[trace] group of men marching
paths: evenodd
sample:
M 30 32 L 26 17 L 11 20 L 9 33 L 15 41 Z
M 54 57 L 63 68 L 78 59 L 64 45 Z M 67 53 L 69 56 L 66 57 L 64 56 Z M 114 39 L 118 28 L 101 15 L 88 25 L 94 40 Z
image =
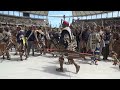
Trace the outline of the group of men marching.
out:
M 31 26 L 25 27 L 25 28 L 21 26 L 17 26 L 14 30 L 9 30 L 11 29 L 7 26 L 3 26 L 5 27 L 1 27 L 0 30 L 0 44 L 3 43 L 4 43 L 8 46 L 6 47 L 10 47 L 11 44 L 11 47 L 15 46 L 16 52 L 16 54 L 18 54 L 17 52 L 19 52 L 18 47 L 20 50 L 19 46 L 21 45 L 22 46 L 21 50 L 25 51 L 24 50 L 24 47 L 28 48 L 27 49 L 27 53 L 29 56 L 30 50 L 31 48 L 32 50 L 32 54 L 34 57 L 34 52 L 36 47 L 35 46 L 35 41 L 37 44 L 37 47 L 41 47 L 40 46 L 38 42 L 40 42 L 41 40 L 43 48 L 45 46 L 44 42 L 45 44 L 45 37 L 44 33 L 41 28 L 42 27 Z M 10 46 L 9 44 L 10 42 Z M 10 59 L 9 57 L 8 59 Z
M 108 60 L 109 53 L 110 49 L 112 52 L 112 50 L 110 47 L 110 43 L 111 43 L 113 39 L 112 35 L 112 31 L 110 27 L 109 26 L 105 27 L 100 26 L 95 24 L 93 28 L 86 26 L 81 29 L 82 26 L 74 27 L 73 28 L 72 23 L 70 27 L 69 28 L 69 23 L 65 21 L 63 21 L 62 29 L 56 31 L 48 27 L 38 27 L 33 25 L 31 26 L 22 26 L 24 27 L 19 26 L 14 29 L 15 30 L 9 30 L 11 29 L 7 26 L 3 27 L 0 27 L 0 45 L 2 42 L 7 43 L 6 46 L 6 47 L 10 47 L 10 45 L 14 45 L 16 49 L 16 53 L 17 55 L 17 51 L 23 53 L 21 54 L 22 56 L 24 52 L 26 54 L 26 58 L 29 56 L 31 48 L 33 57 L 35 54 L 35 49 L 36 49 L 42 53 L 43 52 L 45 53 L 47 48 L 50 48 L 49 45 L 48 46 L 50 40 L 56 40 L 56 42 L 53 41 L 54 45 L 58 44 L 60 46 L 64 47 L 64 49 L 68 49 L 73 38 L 71 37 L 73 36 L 75 37 L 77 44 L 76 51 L 80 52 L 81 53 L 91 53 L 92 55 L 91 59 L 92 59 L 91 65 L 92 64 L 98 65 L 97 61 L 101 60 L 99 55 L 103 55 L 103 60 Z M 9 48 L 7 50 L 6 56 L 7 54 L 7 59 L 10 59 Z M 79 66 L 75 64 L 77 72 L 80 71 L 77 69 L 81 68 Z M 63 59 L 62 61 L 62 66 L 63 64 Z M 56 70 L 61 70 L 61 68 Z M 73 59 L 72 62 L 74 62 Z M 61 65 L 61 60 L 60 63 Z M 18 50 L 19 49 L 21 50 Z M 63 67 L 62 68 L 63 70 Z
M 20 44 L 22 46 L 21 50 L 24 51 L 24 48 L 27 48 L 27 54 L 29 57 L 30 51 L 32 48 L 32 56 L 36 55 L 35 54 L 35 50 L 37 51 L 41 51 L 41 49 L 44 53 L 45 54 L 47 48 L 51 48 L 49 46 L 49 41 L 53 39 L 54 37 L 59 43 L 61 32 L 61 31 L 55 28 L 45 27 L 40 26 L 40 27 L 32 25 L 30 26 L 12 26 L 13 27 L 12 30 L 9 26 L 5 25 L 7 26 L 1 26 L 0 35 L 0 43 L 3 42 L 5 43 L 8 42 L 10 43 L 9 50 L 11 45 L 12 48 L 14 46 L 16 51 L 15 55 L 17 55 L 19 51 L 20 47 L 19 49 Z M 63 35 L 61 38 L 64 38 Z M 66 44 L 65 47 L 67 47 Z M 8 43 L 7 46 L 9 45 Z M 61 40 L 62 43 L 62 39 Z M 63 33 L 64 35 L 64 32 Z

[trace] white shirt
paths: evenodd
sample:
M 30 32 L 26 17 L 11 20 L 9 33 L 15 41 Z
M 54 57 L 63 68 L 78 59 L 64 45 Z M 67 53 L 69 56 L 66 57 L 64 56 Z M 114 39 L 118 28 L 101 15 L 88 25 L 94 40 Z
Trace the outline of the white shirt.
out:
M 72 40 L 72 33 L 70 27 L 66 27 L 62 30 L 67 30 L 69 33 Z

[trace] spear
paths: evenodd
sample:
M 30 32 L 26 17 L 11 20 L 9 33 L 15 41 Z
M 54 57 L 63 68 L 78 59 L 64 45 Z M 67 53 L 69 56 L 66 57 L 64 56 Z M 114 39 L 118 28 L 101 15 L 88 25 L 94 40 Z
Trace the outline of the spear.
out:
M 98 25 L 94 22 L 92 23 L 96 26 Z
M 63 17 L 65 21 L 65 14 Z
M 104 24 L 102 19 L 102 27 L 104 27 Z
M 82 29 L 79 39 L 80 37 L 81 42 L 82 41 L 81 36 L 82 38 L 82 34 L 84 30 L 84 20 L 82 23 Z M 79 48 L 78 47 L 79 51 L 80 53 L 80 43 L 78 44 Z
M 84 20 L 82 23 L 82 32 L 84 29 Z
M 61 25 L 62 23 L 62 18 L 61 20 Z

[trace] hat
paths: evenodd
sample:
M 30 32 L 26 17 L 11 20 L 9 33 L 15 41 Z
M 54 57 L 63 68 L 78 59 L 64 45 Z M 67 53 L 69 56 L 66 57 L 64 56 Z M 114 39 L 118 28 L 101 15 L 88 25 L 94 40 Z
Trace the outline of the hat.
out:
M 69 26 L 69 22 L 65 21 L 63 21 L 63 25 L 68 26 Z

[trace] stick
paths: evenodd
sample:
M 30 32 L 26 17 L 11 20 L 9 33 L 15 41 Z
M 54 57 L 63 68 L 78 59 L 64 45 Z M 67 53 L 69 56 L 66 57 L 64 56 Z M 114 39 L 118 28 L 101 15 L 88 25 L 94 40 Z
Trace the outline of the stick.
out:
M 48 49 L 46 50 L 50 51 L 48 50 L 57 51 L 61 52 L 59 51 L 65 52 L 78 54 L 85 55 L 90 55 L 91 57 L 92 54 L 85 53 L 81 53 L 69 50 L 63 49 Z

